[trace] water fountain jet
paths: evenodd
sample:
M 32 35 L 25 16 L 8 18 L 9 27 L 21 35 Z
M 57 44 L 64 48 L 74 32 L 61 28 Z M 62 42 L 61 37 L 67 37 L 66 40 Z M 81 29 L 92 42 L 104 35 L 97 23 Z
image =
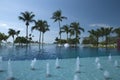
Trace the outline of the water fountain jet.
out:
M 102 69 L 101 64 L 98 62 L 97 65 L 97 69 L 103 70 Z
M 14 79 L 13 74 L 11 64 L 11 60 L 9 58 L 8 65 L 8 76 L 7 80 L 15 80 L 15 77 Z
M 76 62 L 76 73 L 80 73 L 80 61 L 79 57 L 77 57 Z
M 81 58 L 77 57 L 76 63 L 79 64 L 80 67 L 80 59 Z
M 110 79 L 110 75 L 108 71 L 104 71 L 104 76 L 105 80 L 109 80 Z
M 79 80 L 77 75 L 74 75 L 74 80 Z
M 112 58 L 111 54 L 109 54 L 108 59 L 110 62 L 112 59 Z
M 49 66 L 49 63 L 47 63 L 46 66 L 46 77 L 51 77 Z
M 115 67 L 119 67 L 118 62 L 119 61 L 115 60 L 114 65 Z
M 57 59 L 56 57 L 56 61 L 55 65 L 57 69 L 60 68 L 59 61 L 58 57 Z
M 95 63 L 97 63 L 101 60 L 97 57 L 96 56 Z
M 31 70 L 35 70 L 35 66 L 34 68 L 36 62 L 36 58 L 34 58 L 31 62 L 30 67 L 31 65 Z
M 0 56 L 0 72 L 4 72 L 2 65 L 2 56 Z

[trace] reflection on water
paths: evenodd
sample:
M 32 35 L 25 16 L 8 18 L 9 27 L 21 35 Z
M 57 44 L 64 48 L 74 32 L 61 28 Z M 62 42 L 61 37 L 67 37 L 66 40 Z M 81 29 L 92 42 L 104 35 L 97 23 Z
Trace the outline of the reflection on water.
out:
M 4 46 L 0 47 L 0 56 L 3 56 L 3 59 L 6 60 L 10 59 L 15 60 L 23 60 L 36 58 L 39 59 L 49 59 L 64 58 L 76 58 L 78 56 L 82 58 L 85 57 L 89 57 L 104 56 L 108 56 L 109 54 L 114 55 L 120 55 L 119 53 L 120 52 L 116 50 L 118 49 L 113 49 L 97 48 L 81 47 L 82 46 L 74 48 L 72 47 L 67 48 L 63 47 L 58 47 L 55 45 L 44 45 L 44 47 L 39 49 L 39 46 L 37 45 L 32 46 L 34 45 L 31 46 L 27 46 L 29 47 L 23 46 Z

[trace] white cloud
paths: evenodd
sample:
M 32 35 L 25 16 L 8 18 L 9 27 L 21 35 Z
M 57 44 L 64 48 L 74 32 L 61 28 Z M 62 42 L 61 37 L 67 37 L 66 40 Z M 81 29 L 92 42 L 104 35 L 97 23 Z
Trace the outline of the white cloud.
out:
M 0 28 L 4 29 L 8 29 L 8 27 L 9 29 L 8 24 L 4 23 L 0 23 Z
M 4 23 L 2 24 L 0 24 L 0 26 L 3 26 L 4 27 L 8 25 Z
M 5 23 L 0 23 L 0 27 L 6 27 L 9 26 Z
M 24 30 L 24 29 L 20 27 L 16 27 L 5 23 L 0 23 L 0 28 L 3 29 L 7 29 L 11 28 L 17 30 L 22 30 L 20 31 Z
M 106 24 L 91 24 L 88 26 L 95 27 L 110 27 L 110 25 Z

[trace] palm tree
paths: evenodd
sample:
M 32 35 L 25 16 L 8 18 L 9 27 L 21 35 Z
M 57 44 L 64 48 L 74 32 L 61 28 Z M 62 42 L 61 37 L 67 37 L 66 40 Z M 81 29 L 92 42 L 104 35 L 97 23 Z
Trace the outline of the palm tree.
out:
M 117 34 L 118 39 L 117 40 L 117 46 L 119 50 L 120 48 L 120 43 L 119 45 L 120 41 L 120 28 L 117 28 L 112 31 Z
M 42 34 L 42 45 L 43 47 L 44 39 L 44 35 L 46 31 L 49 31 L 49 26 L 47 22 L 48 21 L 42 21 L 42 26 L 41 30 Z
M 39 31 L 39 50 L 40 48 L 41 38 L 41 34 L 43 23 L 43 21 L 41 20 L 37 20 L 39 21 L 35 21 L 35 27 L 34 25 L 31 29 L 32 31 L 35 30 Z
M 0 32 L 0 45 L 1 47 L 1 43 L 3 39 L 3 33 Z
M 97 44 L 97 48 L 99 43 L 99 38 L 103 35 L 101 29 L 97 29 L 96 32 Z
M 21 16 L 19 16 L 19 20 L 21 20 L 25 22 L 26 28 L 26 37 L 28 40 L 28 27 L 30 23 L 30 22 L 34 22 L 36 20 L 32 19 L 36 16 L 31 12 L 25 11 L 26 12 L 21 12 Z
M 61 31 L 66 33 L 67 37 L 67 42 L 68 40 L 68 33 L 70 32 L 69 25 L 65 24 L 67 25 L 62 25 L 64 26 L 60 28 L 63 29 Z
M 10 37 L 4 34 L 3 35 L 3 39 L 7 44 L 7 39 Z
M 48 28 L 49 26 L 47 23 L 47 21 L 39 20 L 36 22 L 35 21 L 35 26 L 32 27 L 31 30 L 35 30 L 34 29 L 38 31 L 39 31 L 39 50 L 40 48 L 40 43 L 44 44 L 43 43 L 44 37 L 44 33 L 50 29 Z M 41 31 L 42 33 L 42 43 L 41 40 Z
M 105 29 L 106 28 L 102 27 L 101 26 L 100 31 L 102 39 L 102 41 L 104 41 Z
M 58 10 L 54 12 L 52 18 L 50 19 L 54 19 L 54 22 L 58 22 L 59 26 L 59 33 L 61 32 L 61 28 L 60 21 L 61 23 L 63 19 L 67 19 L 67 17 L 63 16 L 62 15 L 62 11 L 60 10 Z M 58 35 L 60 35 L 60 40 L 61 38 L 61 34 Z
M 99 38 L 101 34 L 100 35 L 100 30 L 98 28 L 96 31 L 92 29 L 93 30 L 88 31 L 92 37 L 93 36 L 95 38 L 96 42 L 95 41 L 97 48 L 99 43 Z
M 79 43 L 80 36 L 79 38 L 79 36 L 81 33 L 82 30 L 84 33 L 84 30 L 80 25 L 78 22 L 74 22 L 70 24 L 70 27 L 73 31 L 74 29 L 75 37 L 75 43 L 77 47 L 77 43 Z
M 20 30 L 19 30 L 17 31 L 16 32 L 16 33 L 17 38 L 20 33 Z
M 13 39 L 13 46 L 14 44 L 14 35 L 16 35 L 16 31 L 12 29 L 9 29 L 8 33 L 10 37 L 11 35 Z
M 107 27 L 109 28 L 105 28 L 105 33 L 106 45 L 106 49 L 108 44 L 109 41 L 108 40 L 108 35 L 110 38 L 110 33 L 113 32 L 113 27 Z
M 70 34 L 70 40 L 71 38 L 71 37 L 75 35 L 75 31 L 74 30 L 70 28 L 69 32 Z
M 120 38 L 120 28 L 117 28 L 112 31 L 115 33 L 116 33 L 118 38 Z

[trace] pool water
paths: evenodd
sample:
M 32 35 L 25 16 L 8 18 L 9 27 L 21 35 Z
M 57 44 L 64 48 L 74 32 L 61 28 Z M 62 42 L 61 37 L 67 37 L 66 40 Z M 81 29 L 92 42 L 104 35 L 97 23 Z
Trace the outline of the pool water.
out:
M 3 58 L 3 61 L 0 65 L 4 71 L 5 72 L 0 72 L 0 80 L 6 80 L 8 77 L 8 59 L 11 59 L 11 65 L 13 76 L 14 78 L 15 76 L 15 80 L 74 80 L 74 75 L 77 75 L 79 79 L 77 80 L 105 80 L 104 77 L 104 71 L 106 71 L 107 70 L 110 74 L 110 80 L 119 80 L 120 78 L 120 67 L 117 67 L 114 66 L 114 62 L 117 60 L 118 61 L 118 65 L 120 66 L 120 51 L 116 49 L 110 48 L 112 49 L 98 48 L 92 48 L 80 46 L 76 48 L 71 47 L 67 48 L 63 47 L 58 47 L 55 45 L 44 45 L 44 47 L 39 50 L 39 49 L 38 45 L 33 45 L 28 47 L 22 46 L 23 47 L 17 46 L 4 46 L 0 47 L 0 56 L 4 57 Z M 80 59 L 80 73 L 77 73 L 75 72 L 76 68 L 76 59 L 79 55 Z M 53 76 L 49 77 L 46 77 L 46 64 L 49 63 L 50 65 L 50 74 Z M 96 57 L 97 57 L 101 60 L 99 62 L 101 65 L 103 70 L 97 69 L 97 65 L 95 62 Z M 35 66 L 34 64 L 35 70 L 31 70 L 30 66 L 31 62 L 35 57 L 37 60 Z M 55 59 L 59 57 L 60 69 L 56 69 L 55 66 Z M 112 59 L 111 60 L 111 61 L 108 60 L 108 56 L 111 54 Z
M 59 59 L 60 68 L 58 69 L 55 68 L 55 60 L 51 59 L 53 60 L 37 60 L 35 66 L 35 70 L 31 70 L 30 67 L 31 60 L 13 61 L 11 61 L 11 64 L 13 76 L 13 77 L 17 78 L 14 80 L 74 80 L 74 75 L 77 75 L 79 79 L 77 80 L 105 80 L 103 75 L 106 70 L 109 72 L 110 76 L 111 79 L 109 80 L 119 80 L 120 78 L 120 67 L 116 67 L 114 65 L 114 61 L 116 60 L 118 61 L 118 65 L 120 66 L 120 56 L 112 56 L 112 60 L 110 61 L 109 62 L 108 57 L 99 57 L 101 65 L 103 69 L 104 70 L 97 69 L 95 61 L 95 59 L 94 57 L 86 58 L 80 58 L 80 73 L 77 73 L 75 72 L 76 68 L 76 58 L 70 59 Z M 0 80 L 6 80 L 7 76 L 8 78 L 7 67 L 7 61 L 3 61 L 3 70 L 5 70 L 5 72 L 0 72 Z M 50 65 L 50 71 L 51 77 L 46 77 L 46 64 L 49 63 Z
M 120 55 L 120 51 L 116 50 L 118 49 L 114 49 L 110 48 L 112 49 L 98 48 L 81 47 L 83 46 L 79 45 L 79 47 L 75 48 L 71 47 L 67 48 L 63 47 L 59 47 L 54 44 L 50 44 L 52 45 L 44 45 L 44 47 L 39 49 L 38 45 L 32 45 L 28 47 L 24 46 L 20 47 L 22 46 L 4 46 L 0 47 L 0 56 L 4 57 L 3 58 L 3 60 L 9 60 L 7 59 L 16 60 L 30 60 L 34 58 L 37 58 L 38 60 L 53 59 L 57 58 L 57 57 L 61 59 L 74 58 L 76 58 L 78 56 L 81 58 L 91 57 L 104 56 L 108 56 L 109 54 L 113 55 L 111 56 Z

